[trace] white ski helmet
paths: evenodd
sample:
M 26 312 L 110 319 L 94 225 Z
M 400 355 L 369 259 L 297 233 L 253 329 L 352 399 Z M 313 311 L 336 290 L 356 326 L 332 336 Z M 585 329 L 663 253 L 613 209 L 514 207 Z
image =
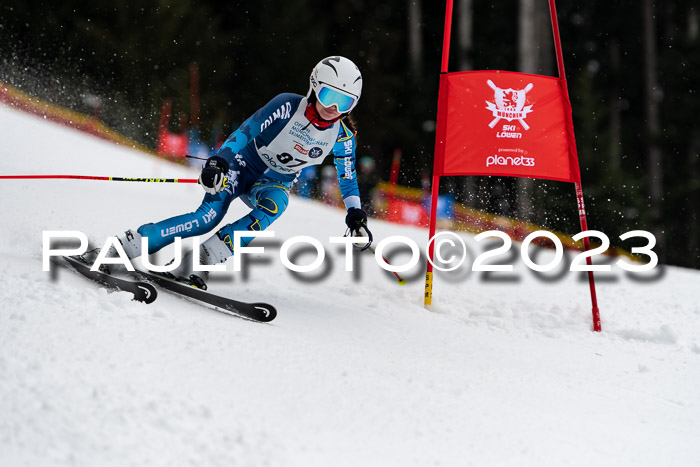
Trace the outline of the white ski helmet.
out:
M 310 76 L 310 86 L 307 98 L 311 96 L 312 91 L 323 106 L 328 107 L 335 104 L 339 112 L 345 114 L 353 110 L 361 96 L 362 86 L 362 76 L 357 66 L 350 60 L 341 56 L 330 56 L 319 62 L 314 68 Z

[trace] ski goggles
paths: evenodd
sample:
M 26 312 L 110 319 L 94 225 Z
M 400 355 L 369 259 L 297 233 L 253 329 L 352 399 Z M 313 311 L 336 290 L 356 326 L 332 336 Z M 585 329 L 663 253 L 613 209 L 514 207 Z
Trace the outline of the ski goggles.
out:
M 317 94 L 318 101 L 326 108 L 336 105 L 339 112 L 344 113 L 349 112 L 353 107 L 357 99 L 349 95 L 323 85 L 319 90 Z

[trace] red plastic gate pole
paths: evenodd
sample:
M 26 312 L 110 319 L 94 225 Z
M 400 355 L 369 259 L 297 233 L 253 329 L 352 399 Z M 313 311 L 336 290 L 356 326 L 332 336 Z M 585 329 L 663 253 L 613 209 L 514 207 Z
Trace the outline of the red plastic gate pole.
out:
M 436 215 L 439 192 L 439 183 L 443 160 L 442 153 L 444 150 L 441 145 L 445 143 L 441 140 L 445 135 L 441 132 L 436 130 L 436 138 L 432 184 L 429 229 L 429 240 L 432 240 L 435 235 L 436 225 Z M 447 73 L 448 69 L 451 29 L 453 5 L 453 0 L 447 0 L 444 29 L 441 68 L 441 74 Z M 434 250 L 434 241 L 430 241 L 428 249 L 428 262 L 426 270 L 425 292 L 424 299 L 424 306 L 428 308 L 432 303 L 433 266 Z M 443 99 L 445 99 L 444 93 L 446 89 L 440 85 L 440 95 L 438 101 L 438 130 L 444 127 L 444 122 L 441 122 L 440 110 L 444 105 Z
M 584 202 L 578 158 L 573 128 L 572 113 L 572 109 L 569 97 L 563 58 L 556 11 L 555 0 L 549 0 L 550 14 L 555 44 L 555 48 L 558 66 L 559 81 L 566 107 L 565 114 L 567 129 L 567 134 L 570 157 L 572 162 L 571 166 L 575 168 L 575 187 L 580 223 L 582 231 L 588 231 L 586 214 Z M 599 333 L 602 329 L 600 314 L 598 306 L 593 271 L 588 271 L 589 286 L 592 304 L 593 330 Z M 590 245 L 588 237 L 584 237 L 583 241 L 584 245 L 584 251 L 589 251 Z M 587 266 L 593 265 L 590 256 L 586 258 Z

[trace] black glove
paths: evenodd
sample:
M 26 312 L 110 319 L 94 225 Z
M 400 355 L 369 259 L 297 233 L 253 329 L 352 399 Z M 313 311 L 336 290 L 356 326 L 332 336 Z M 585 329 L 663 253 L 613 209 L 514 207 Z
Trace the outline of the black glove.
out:
M 353 244 L 354 247 L 360 250 L 364 250 L 369 248 L 373 240 L 372 234 L 367 227 L 367 215 L 362 209 L 354 208 L 349 208 L 345 221 L 349 229 L 351 235 L 355 237 L 368 237 L 368 242 L 364 244 Z
M 356 208 L 350 208 L 347 213 L 345 221 L 349 229 L 354 232 L 359 231 L 361 227 L 366 227 L 367 223 L 367 215 L 362 209 Z
M 219 192 L 224 188 L 226 180 L 226 176 L 229 170 L 229 163 L 224 159 L 217 156 L 213 156 L 207 160 L 198 181 L 206 192 L 213 195 Z

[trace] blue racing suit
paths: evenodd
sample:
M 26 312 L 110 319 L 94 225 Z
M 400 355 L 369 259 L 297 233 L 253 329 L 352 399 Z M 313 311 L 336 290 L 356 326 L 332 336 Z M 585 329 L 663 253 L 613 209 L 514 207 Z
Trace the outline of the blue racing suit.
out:
M 225 187 L 217 194 L 206 194 L 200 206 L 193 212 L 177 216 L 155 223 L 146 224 L 139 227 L 137 232 L 148 239 L 149 255 L 172 243 L 175 237 L 188 237 L 202 235 L 214 229 L 221 221 L 233 200 L 240 197 L 252 210 L 249 214 L 219 230 L 217 234 L 233 253 L 233 231 L 263 231 L 283 213 L 289 203 L 289 191 L 299 172 L 305 167 L 321 164 L 327 156 L 333 155 L 341 192 L 346 209 L 361 207 L 355 168 L 355 136 L 341 120 L 326 128 L 319 128 L 311 124 L 304 112 L 308 103 L 306 98 L 298 94 L 284 93 L 278 95 L 244 122 L 223 144 L 216 155 L 227 160 L 230 166 Z M 241 243 L 244 247 L 251 241 L 252 237 L 241 237 Z

